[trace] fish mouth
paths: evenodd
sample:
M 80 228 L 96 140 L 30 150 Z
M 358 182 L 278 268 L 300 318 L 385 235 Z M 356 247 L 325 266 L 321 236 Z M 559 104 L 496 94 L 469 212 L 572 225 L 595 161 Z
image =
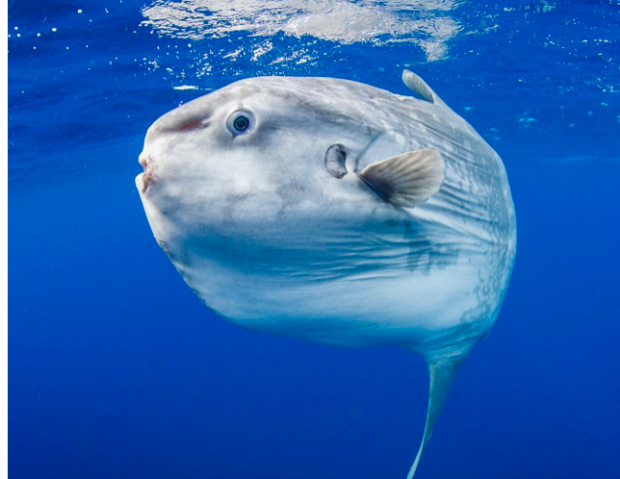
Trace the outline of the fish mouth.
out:
M 156 179 L 155 171 L 156 167 L 151 157 L 143 153 L 140 155 L 139 160 L 140 165 L 143 167 L 144 172 L 140 174 L 136 177 L 136 184 L 138 188 L 141 193 L 146 193 L 149 187 Z
M 135 178 L 135 183 L 138 190 L 141 194 L 143 193 L 145 189 L 144 182 L 144 173 L 139 173 Z

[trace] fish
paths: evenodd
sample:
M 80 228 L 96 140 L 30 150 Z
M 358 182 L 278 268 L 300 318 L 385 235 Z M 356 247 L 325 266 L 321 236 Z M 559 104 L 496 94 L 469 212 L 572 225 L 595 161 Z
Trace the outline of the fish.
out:
M 412 479 L 460 366 L 478 341 L 486 337 L 495 323 L 508 286 L 516 254 L 516 215 L 504 162 L 471 125 L 448 106 L 421 77 L 406 69 L 401 78 L 413 94 L 405 96 L 347 79 L 266 76 L 241 80 L 184 104 L 160 117 L 148 129 L 139 161 L 144 170 L 135 181 L 153 235 L 189 287 L 217 315 L 242 327 L 339 347 L 395 346 L 417 353 L 426 361 L 431 382 L 423 438 L 407 478 Z

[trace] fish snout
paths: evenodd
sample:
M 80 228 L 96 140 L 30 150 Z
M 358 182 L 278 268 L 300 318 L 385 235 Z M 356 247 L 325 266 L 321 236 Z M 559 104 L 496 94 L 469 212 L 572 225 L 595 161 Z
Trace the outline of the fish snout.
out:
M 155 171 L 156 169 L 156 164 L 153 159 L 152 156 L 144 152 L 142 152 L 139 157 L 139 163 L 143 168 L 144 172 L 140 175 L 142 179 L 141 182 L 141 192 L 145 194 L 149 187 L 156 179 Z

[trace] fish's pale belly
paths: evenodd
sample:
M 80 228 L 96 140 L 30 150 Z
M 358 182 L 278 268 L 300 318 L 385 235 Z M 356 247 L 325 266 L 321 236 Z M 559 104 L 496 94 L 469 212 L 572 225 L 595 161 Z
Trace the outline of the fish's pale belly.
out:
M 188 284 L 208 307 L 227 319 L 246 328 L 301 338 L 323 343 L 341 346 L 403 345 L 415 349 L 439 334 L 472 320 L 473 316 L 464 317 L 463 312 L 475 309 L 480 303 L 479 282 L 481 266 L 465 258 L 445 267 L 393 275 L 384 274 L 380 271 L 369 271 L 355 275 L 341 276 L 333 278 L 316 278 L 310 275 L 299 277 L 268 275 L 263 271 L 252 272 L 251 268 L 240 270 L 207 258 L 191 260 L 192 267 L 182 266 L 179 270 Z M 486 321 L 489 314 L 482 314 Z

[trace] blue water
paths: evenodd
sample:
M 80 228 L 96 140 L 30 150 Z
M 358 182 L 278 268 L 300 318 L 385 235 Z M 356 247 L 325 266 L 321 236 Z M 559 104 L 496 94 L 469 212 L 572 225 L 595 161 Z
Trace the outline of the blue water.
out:
M 353 79 L 407 95 L 399 77 L 405 65 L 420 75 L 500 153 L 508 170 L 519 223 L 517 262 L 501 314 L 489 338 L 478 344 L 461 370 L 417 474 L 421 478 L 620 478 L 620 266 L 618 194 L 620 170 L 620 1 L 539 1 L 477 2 L 430 0 L 423 2 L 357 1 L 281 2 L 287 10 L 261 9 L 270 2 L 232 1 L 235 11 L 226 11 L 224 1 L 153 2 L 29 2 L 14 0 L 9 2 L 9 467 L 10 478 L 403 478 L 411 464 L 421 437 L 427 397 L 427 373 L 422 359 L 399 349 L 339 349 L 247 331 L 216 319 L 192 294 L 153 239 L 134 185 L 143 135 L 155 118 L 180 104 L 238 79 L 264 74 L 326 76 Z M 347 2 L 376 32 L 330 20 Z M 301 36 L 289 27 L 309 12 L 325 19 Z M 192 22 L 165 19 L 182 10 Z

